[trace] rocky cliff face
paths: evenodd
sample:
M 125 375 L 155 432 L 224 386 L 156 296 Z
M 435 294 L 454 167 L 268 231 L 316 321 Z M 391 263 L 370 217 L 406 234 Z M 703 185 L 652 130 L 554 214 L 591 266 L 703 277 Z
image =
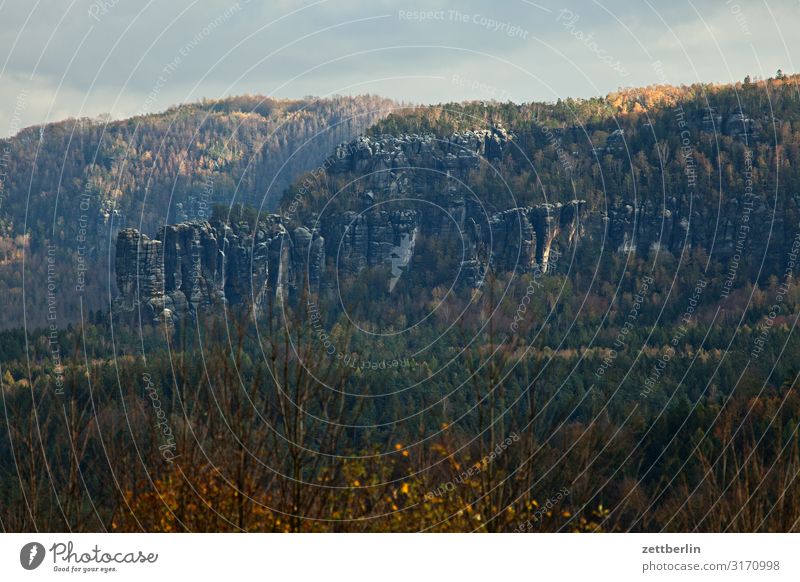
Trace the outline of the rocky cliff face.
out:
M 732 197 L 719 207 L 694 203 L 695 209 L 686 201 L 671 199 L 666 201 L 666 208 L 644 203 L 637 207 L 631 204 L 621 204 L 612 208 L 607 213 L 591 212 L 584 219 L 584 235 L 595 241 L 604 241 L 608 252 L 632 252 L 643 254 L 653 251 L 666 251 L 677 256 L 685 249 L 701 249 L 723 263 L 737 254 L 748 260 L 748 273 L 755 275 L 764 256 L 762 275 L 777 274 L 785 267 L 794 237 L 799 233 L 800 204 L 797 198 L 788 197 L 781 201 L 777 209 L 772 205 L 774 201 L 764 197 L 751 196 L 739 199 Z
M 414 134 L 398 136 L 386 135 L 375 138 L 363 136 L 337 147 L 329 165 L 329 172 L 334 173 L 350 172 L 359 175 L 382 173 L 377 183 L 389 184 L 380 180 L 390 177 L 384 173 L 389 170 L 423 168 L 444 171 L 468 170 L 476 168 L 481 158 L 495 160 L 500 158 L 511 136 L 507 131 L 501 128 L 455 133 L 444 139 L 438 139 L 431 135 L 420 135 Z
M 334 281 L 325 278 L 325 260 L 343 277 L 355 275 L 368 268 L 387 267 L 391 275 L 388 283 L 391 290 L 402 272 L 409 267 L 415 252 L 415 242 L 418 235 L 438 236 L 443 233 L 424 220 L 420 212 L 414 210 L 376 211 L 359 214 L 348 212 L 324 223 L 325 231 L 340 234 L 331 245 L 315 230 L 300 225 L 290 232 L 279 215 L 269 215 L 253 229 L 246 223 L 224 224 L 204 222 L 190 222 L 167 226 L 154 240 L 133 229 L 125 229 L 118 234 L 116 254 L 116 277 L 120 293 L 115 302 L 117 312 L 131 312 L 141 307 L 144 320 L 170 322 L 229 304 L 250 307 L 260 312 L 278 301 L 298 296 L 307 283 L 309 292 L 317 292 L 321 286 L 334 286 Z M 488 229 L 480 229 L 472 219 L 459 224 L 464 252 L 460 275 L 465 285 L 480 287 L 487 270 L 529 272 L 535 269 L 548 270 L 548 258 L 556 245 L 572 245 L 582 231 L 580 220 L 583 203 L 576 201 L 568 205 L 547 205 L 514 209 L 493 214 Z
M 227 304 L 247 306 L 257 310 L 263 309 L 271 302 L 297 292 L 307 280 L 312 291 L 318 286 L 323 265 L 323 241 L 319 234 L 299 226 L 290 234 L 279 215 L 267 215 L 253 229 L 246 221 L 230 224 L 202 222 L 190 222 L 167 226 L 153 240 L 133 229 L 122 230 L 118 236 L 116 252 L 116 277 L 120 294 L 115 301 L 116 312 L 131 312 L 140 307 L 145 321 L 174 323 L 177 319 L 218 308 Z
M 582 231 L 580 221 L 586 205 L 578 200 L 565 204 L 543 204 L 498 211 L 480 201 L 470 188 L 471 175 L 485 161 L 490 167 L 502 159 L 513 136 L 503 128 L 463 132 L 437 139 L 430 135 L 363 137 L 338 147 L 328 165 L 331 175 L 344 174 L 352 180 L 348 189 L 336 194 L 347 198 L 346 211 L 321 216 L 319 223 L 328 245 L 327 253 L 345 273 L 354 274 L 367 267 L 390 264 L 393 269 L 406 268 L 417 237 L 421 235 L 444 241 L 456 241 L 462 249 L 461 277 L 471 286 L 479 287 L 487 270 L 527 272 L 535 269 L 548 270 L 550 254 L 554 244 L 568 246 L 578 239 Z
M 115 308 L 124 312 L 142 305 L 147 319 L 172 321 L 225 304 L 246 306 L 257 311 L 302 292 L 307 284 L 310 293 L 335 286 L 339 277 L 346 278 L 375 267 L 388 268 L 390 291 L 403 271 L 411 268 L 422 236 L 461 249 L 460 277 L 462 284 L 480 288 L 487 272 L 552 272 L 554 253 L 565 254 L 578 244 L 578 251 L 592 254 L 669 252 L 677 256 L 686 249 L 701 248 L 723 262 L 752 248 L 756 255 L 766 254 L 766 272 L 779 272 L 798 229 L 799 208 L 792 197 L 775 217 L 766 197 L 731 198 L 719 214 L 705 215 L 709 207 L 672 197 L 657 205 L 645 203 L 636 206 L 613 199 L 607 211 L 587 208 L 583 200 L 494 210 L 478 200 L 470 188 L 471 176 L 484 160 L 491 164 L 502 157 L 512 136 L 500 129 L 455 134 L 444 140 L 421 135 L 364 137 L 338 147 L 326 165 L 329 176 L 342 176 L 349 187 L 329 195 L 340 200 L 331 210 L 291 221 L 274 214 L 261 217 L 255 227 L 246 222 L 187 222 L 166 227 L 154 240 L 131 229 L 121 231 L 117 239 L 116 274 L 120 293 Z

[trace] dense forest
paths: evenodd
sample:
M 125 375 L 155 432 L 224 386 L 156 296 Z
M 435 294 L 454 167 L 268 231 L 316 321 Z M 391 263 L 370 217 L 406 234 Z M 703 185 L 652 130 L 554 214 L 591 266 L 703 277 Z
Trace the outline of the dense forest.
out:
M 626 89 L 602 98 L 526 104 L 479 102 L 398 108 L 368 127 L 367 136 L 430 134 L 443 141 L 457 131 L 502 127 L 512 137 L 500 157 L 469 172 L 464 187 L 491 209 L 578 199 L 608 220 L 625 212 L 663 225 L 672 215 L 688 217 L 646 247 L 566 244 L 555 247 L 548 271 L 490 269 L 481 285 L 451 285 L 460 259 L 442 238 L 419 236 L 408 272 L 388 290 L 383 266 L 343 276 L 334 255 L 324 266 L 334 284 L 279 301 L 264 312 L 230 304 L 171 325 L 128 325 L 100 301 L 71 325 L 0 332 L 0 369 L 4 414 L 0 416 L 0 526 L 5 531 L 516 531 L 800 531 L 800 407 L 798 353 L 800 222 L 800 78 L 779 73 L 773 78 L 726 85 Z M 320 213 L 352 210 L 362 175 L 306 169 L 284 192 L 280 210 L 299 200 L 296 220 L 314 220 Z M 413 184 L 421 197 L 436 198 L 445 177 Z M 257 229 L 260 206 L 236 211 Z M 179 221 L 166 193 L 164 205 L 153 207 Z M 163 173 L 172 185 L 176 167 Z M 273 180 L 266 169 L 257 180 Z
M 26 325 L 49 325 L 47 287 L 51 283 L 58 293 L 57 320 L 61 326 L 81 320 L 81 298 L 84 311 L 107 308 L 109 293 L 113 294 L 113 264 L 107 257 L 119 229 L 132 225 L 149 232 L 173 221 L 208 218 L 215 203 L 244 203 L 266 211 L 274 210 L 285 188 L 304 172 L 321 163 L 337 143 L 350 139 L 388 113 L 395 103 L 379 97 L 368 96 L 288 101 L 254 95 L 180 105 L 160 114 L 150 114 L 119 121 L 104 119 L 75 119 L 24 129 L 12 138 L 0 141 L 3 154 L 0 187 L 0 289 L 7 307 L 0 316 L 0 328 L 23 325 L 23 302 L 27 308 Z M 27 280 L 23 297 L 23 275 Z
M 798 167 L 800 163 L 800 116 L 797 77 L 780 74 L 776 78 L 725 85 L 659 86 L 622 90 L 604 98 L 560 100 L 556 103 L 466 102 L 397 110 L 368 129 L 367 135 L 430 133 L 443 140 L 454 132 L 501 125 L 515 134 L 507 155 L 490 169 L 473 176 L 469 185 L 483 202 L 505 205 L 510 191 L 518 205 L 544 200 L 555 202 L 581 197 L 596 209 L 626 203 L 663 206 L 666 198 L 688 198 L 696 190 L 693 201 L 702 215 L 707 204 L 712 210 L 743 194 L 746 151 L 752 153 L 753 181 L 764 198 L 772 204 L 780 180 L 777 196 L 791 198 L 798 190 Z M 329 193 L 342 185 L 321 183 L 317 193 L 328 203 Z M 681 154 L 686 138 L 693 146 L 689 159 Z M 694 180 L 686 180 L 687 166 L 691 164 Z M 284 199 L 292 200 L 291 190 Z
M 462 296 L 470 314 L 443 336 L 443 325 L 421 326 L 413 338 L 362 342 L 343 318 L 328 328 L 336 352 L 326 349 L 308 309 L 253 323 L 244 312 L 187 326 L 165 339 L 163 328 L 112 328 L 102 315 L 57 335 L 25 333 L 2 333 L 4 438 L 0 447 L 4 478 L 0 488 L 1 524 L 6 531 L 54 530 L 93 531 L 558 531 L 792 531 L 800 515 L 797 366 L 791 355 L 800 349 L 794 327 L 800 312 L 800 287 L 791 283 L 781 319 L 766 335 L 758 358 L 752 355 L 770 308 L 763 299 L 777 289 L 759 289 L 740 326 L 736 316 L 719 316 L 711 288 L 685 330 L 679 316 L 660 314 L 686 310 L 684 289 L 665 300 L 673 276 L 665 269 L 650 280 L 626 271 L 618 293 L 595 293 L 591 311 L 583 307 L 587 281 L 574 287 L 562 275 L 546 278 L 519 333 L 508 332 L 528 280 L 521 280 L 509 298 L 498 305 L 490 288 L 477 302 Z M 48 358 L 54 340 L 68 355 L 59 367 Z M 623 333 L 633 312 L 637 324 Z

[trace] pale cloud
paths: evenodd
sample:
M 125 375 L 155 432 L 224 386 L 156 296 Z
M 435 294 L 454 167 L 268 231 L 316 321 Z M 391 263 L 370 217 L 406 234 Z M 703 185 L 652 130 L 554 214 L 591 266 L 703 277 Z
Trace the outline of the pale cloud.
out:
M 324 0 L 76 0 L 72 3 L 55 0 L 6 0 L 0 7 L 0 118 L 0 136 L 8 134 L 20 91 L 27 91 L 27 106 L 17 115 L 25 126 L 72 116 L 95 116 L 105 112 L 121 118 L 144 110 L 157 111 L 182 101 L 244 93 L 262 93 L 281 97 L 372 92 L 408 101 L 430 102 L 501 97 L 524 101 L 604 94 L 622 85 L 646 85 L 657 81 L 651 62 L 659 60 L 672 83 L 727 82 L 749 75 L 770 75 L 778 68 L 792 72 L 791 54 L 800 54 L 800 40 L 791 28 L 800 16 L 797 1 L 766 0 L 775 20 L 761 3 L 676 0 L 668 2 L 607 2 L 495 0 Z M 579 17 L 570 29 L 557 19 L 563 9 Z M 401 19 L 401 12 L 435 12 L 436 18 Z M 620 62 L 616 70 L 607 63 Z

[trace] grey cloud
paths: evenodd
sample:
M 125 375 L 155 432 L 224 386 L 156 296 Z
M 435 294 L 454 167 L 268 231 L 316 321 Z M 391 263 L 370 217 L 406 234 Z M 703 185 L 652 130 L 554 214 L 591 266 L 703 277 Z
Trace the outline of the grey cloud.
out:
M 18 94 L 27 91 L 28 103 L 20 115 L 24 126 L 68 116 L 110 114 L 116 117 L 163 109 L 179 101 L 249 92 L 291 97 L 334 92 L 357 93 L 371 92 L 415 102 L 500 98 L 522 101 L 603 94 L 623 85 L 647 85 L 658 81 L 651 62 L 659 60 L 670 83 L 740 80 L 745 74 L 770 75 L 779 67 L 791 72 L 800 43 L 790 29 L 799 12 L 796 2 L 769 0 L 766 5 L 741 2 L 693 1 L 633 3 L 616 0 L 601 3 L 510 0 L 501 3 L 491 0 L 380 0 L 376 1 L 236 0 L 77 0 L 71 5 L 53 0 L 7 0 L 0 11 L 0 56 L 6 64 L 0 77 L 0 136 L 8 133 Z M 430 18 L 412 18 L 419 11 L 435 14 Z

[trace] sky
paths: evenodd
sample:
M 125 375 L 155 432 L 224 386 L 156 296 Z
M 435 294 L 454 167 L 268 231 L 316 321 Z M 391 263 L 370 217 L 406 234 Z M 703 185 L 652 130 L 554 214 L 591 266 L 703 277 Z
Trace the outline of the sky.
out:
M 792 55 L 800 59 L 800 35 L 792 31 L 800 21 L 799 0 L 556 0 L 368 0 L 0 0 L 0 136 L 12 135 L 23 127 L 74 117 L 123 117 L 163 110 L 178 103 L 250 93 L 284 98 L 373 93 L 410 103 L 434 103 L 475 99 L 523 102 L 604 95 L 621 87 L 664 83 L 731 82 L 751 77 L 771 77 L 780 68 L 786 73 L 797 71 Z

